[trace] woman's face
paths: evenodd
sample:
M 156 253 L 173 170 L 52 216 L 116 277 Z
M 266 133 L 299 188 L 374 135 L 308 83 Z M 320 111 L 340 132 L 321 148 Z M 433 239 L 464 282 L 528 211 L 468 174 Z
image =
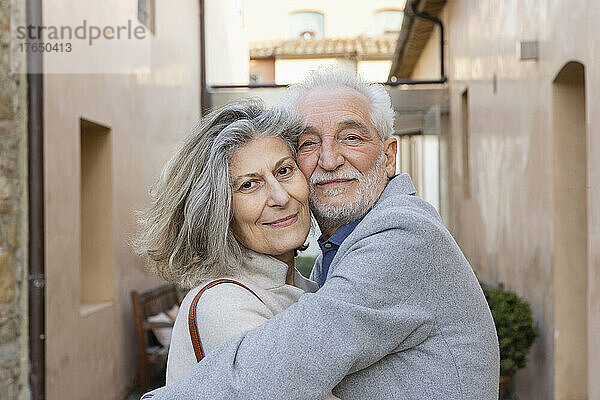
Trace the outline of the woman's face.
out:
M 232 208 L 233 214 L 232 229 L 238 240 L 246 247 L 259 253 L 279 256 L 290 252 L 304 243 L 310 228 L 310 214 L 308 204 L 308 189 L 306 179 L 297 166 L 292 154 L 283 140 L 273 137 L 264 137 L 253 140 L 239 149 L 233 156 L 229 167 L 233 187 Z

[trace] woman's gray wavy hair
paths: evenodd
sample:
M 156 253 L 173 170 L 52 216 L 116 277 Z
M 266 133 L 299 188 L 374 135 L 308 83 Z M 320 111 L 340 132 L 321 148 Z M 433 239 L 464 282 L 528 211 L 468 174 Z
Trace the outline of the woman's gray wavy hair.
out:
M 300 122 L 294 114 L 280 108 L 265 111 L 262 101 L 255 99 L 247 99 L 230 103 L 212 112 L 203 119 L 163 169 L 160 177 L 151 190 L 151 207 L 139 213 L 140 231 L 133 244 L 138 254 L 145 255 L 149 259 L 148 269 L 168 281 L 187 288 L 194 287 L 207 280 L 225 276 L 235 276 L 242 264 L 245 250 L 235 237 L 230 227 L 232 194 L 229 172 L 229 162 L 237 150 L 254 139 L 267 136 L 278 137 L 284 140 L 295 157 L 296 151 L 296 140 L 302 130 Z
M 322 67 L 309 73 L 300 83 L 290 86 L 280 101 L 280 106 L 290 109 L 295 109 L 299 101 L 308 93 L 312 90 L 321 87 L 331 88 L 346 87 L 355 90 L 365 96 L 370 106 L 370 119 L 382 142 L 392 136 L 394 132 L 394 113 L 390 97 L 383 85 L 376 83 L 370 83 L 366 81 L 355 72 L 347 69 L 336 67 Z

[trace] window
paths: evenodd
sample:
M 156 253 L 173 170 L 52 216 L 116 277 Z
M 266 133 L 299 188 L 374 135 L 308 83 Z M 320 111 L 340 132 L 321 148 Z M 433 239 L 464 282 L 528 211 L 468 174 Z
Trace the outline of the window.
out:
M 80 119 L 80 156 L 81 174 L 80 213 L 81 233 L 80 240 L 81 264 L 80 268 L 81 290 L 81 303 L 84 308 L 96 304 L 110 302 L 114 297 L 112 226 L 112 169 L 111 130 L 104 126 L 82 119 Z
M 138 20 L 150 30 L 154 35 L 155 31 L 155 0 L 138 0 Z
M 401 28 L 403 17 L 403 11 L 399 10 L 382 10 L 375 13 L 372 18 L 372 22 L 367 34 L 369 36 L 375 36 L 389 34 L 399 34 Z
M 324 14 L 317 12 L 312 12 L 305 11 L 301 12 L 297 12 L 293 13 L 288 16 L 287 33 L 287 39 L 293 39 L 301 38 L 306 39 L 319 39 L 324 37 Z

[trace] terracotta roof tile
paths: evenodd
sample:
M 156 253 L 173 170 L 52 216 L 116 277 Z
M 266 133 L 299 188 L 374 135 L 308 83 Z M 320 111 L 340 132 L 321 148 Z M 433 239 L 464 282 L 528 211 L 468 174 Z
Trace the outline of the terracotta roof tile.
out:
M 396 36 L 392 35 L 372 37 L 363 36 L 352 38 L 297 39 L 291 40 L 267 41 L 250 43 L 249 51 L 251 59 L 278 57 L 276 58 L 315 57 L 327 57 L 354 56 L 362 58 L 389 58 L 393 55 L 396 42 Z

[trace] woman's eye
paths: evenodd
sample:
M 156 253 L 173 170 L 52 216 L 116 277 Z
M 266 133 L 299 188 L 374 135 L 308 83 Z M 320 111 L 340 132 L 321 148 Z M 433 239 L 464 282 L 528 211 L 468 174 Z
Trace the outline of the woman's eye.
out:
M 240 187 L 241 190 L 247 190 L 251 189 L 255 186 L 255 182 L 251 181 L 246 181 L 248 182 L 244 182 Z
M 348 135 L 346 138 L 346 140 L 359 140 L 360 138 L 356 135 Z

